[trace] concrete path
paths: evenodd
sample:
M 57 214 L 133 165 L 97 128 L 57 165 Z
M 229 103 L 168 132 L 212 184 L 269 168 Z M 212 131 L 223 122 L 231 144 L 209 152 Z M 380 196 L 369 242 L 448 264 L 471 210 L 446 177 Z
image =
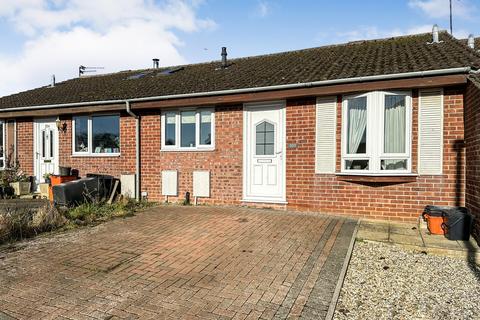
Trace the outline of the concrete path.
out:
M 20 244 L 13 248 L 0 248 L 0 310 L 6 315 L 20 319 L 281 319 L 289 318 L 320 319 L 325 317 L 333 296 L 355 226 L 357 221 L 312 214 L 241 208 L 161 206 L 127 219 L 118 219 L 93 228 L 85 228 L 51 236 L 42 237 Z
M 416 223 L 406 223 L 361 220 L 356 239 L 383 242 L 399 245 L 412 249 L 420 250 L 432 254 L 461 258 L 467 260 L 472 260 L 480 265 L 480 250 L 475 240 L 471 236 L 469 241 L 458 241 L 448 240 L 444 235 L 433 235 L 428 232 L 426 225 L 423 221 Z

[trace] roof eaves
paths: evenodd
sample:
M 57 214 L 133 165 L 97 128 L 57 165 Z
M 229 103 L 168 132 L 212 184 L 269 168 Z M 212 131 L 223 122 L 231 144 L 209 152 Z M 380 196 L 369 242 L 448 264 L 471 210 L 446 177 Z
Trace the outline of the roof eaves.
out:
M 421 71 L 401 73 L 380 75 L 364 76 L 339 79 L 325 80 L 302 83 L 297 83 L 280 85 L 223 90 L 170 95 L 142 97 L 121 99 L 98 101 L 90 101 L 59 104 L 29 106 L 0 109 L 0 113 L 4 112 L 21 111 L 59 108 L 77 106 L 86 106 L 99 105 L 116 104 L 130 102 L 143 102 L 159 100 L 190 98 L 212 96 L 227 95 L 239 93 L 249 93 L 280 90 L 285 89 L 296 89 L 313 87 L 331 85 L 364 82 L 384 80 L 402 79 L 409 78 L 418 78 L 432 76 L 460 74 L 468 74 L 471 70 L 471 66 L 446 69 Z

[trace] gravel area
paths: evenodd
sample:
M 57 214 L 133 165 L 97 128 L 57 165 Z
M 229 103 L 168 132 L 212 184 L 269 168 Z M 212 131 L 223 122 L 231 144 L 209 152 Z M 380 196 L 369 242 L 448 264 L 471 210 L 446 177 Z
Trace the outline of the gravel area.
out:
M 352 257 L 336 308 L 334 319 L 465 319 L 480 319 L 480 268 L 474 264 L 460 259 L 429 255 L 424 252 L 415 251 L 388 244 L 372 242 L 361 242 L 357 241 L 353 251 Z

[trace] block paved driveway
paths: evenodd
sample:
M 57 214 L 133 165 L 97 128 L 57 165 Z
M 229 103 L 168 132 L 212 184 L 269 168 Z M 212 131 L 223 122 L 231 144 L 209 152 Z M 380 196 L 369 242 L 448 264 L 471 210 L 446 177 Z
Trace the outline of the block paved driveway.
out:
M 332 297 L 356 222 L 349 220 L 315 214 L 243 208 L 159 206 L 127 219 L 118 219 L 101 225 L 43 237 L 17 245 L 16 251 L 0 249 L 0 318 L 8 316 L 21 319 L 260 319 L 279 319 L 290 318 L 319 319 L 324 318 Z

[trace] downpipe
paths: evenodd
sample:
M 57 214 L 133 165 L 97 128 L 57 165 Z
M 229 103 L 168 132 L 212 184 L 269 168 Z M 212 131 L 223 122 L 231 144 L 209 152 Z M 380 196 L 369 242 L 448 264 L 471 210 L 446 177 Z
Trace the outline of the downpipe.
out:
M 136 147 L 135 168 L 135 197 L 137 201 L 141 201 L 140 186 L 140 180 L 141 182 L 140 176 L 141 172 L 140 165 L 140 117 L 131 111 L 130 101 L 126 100 L 128 101 L 125 101 L 126 108 L 126 112 L 135 119 L 135 143 Z

